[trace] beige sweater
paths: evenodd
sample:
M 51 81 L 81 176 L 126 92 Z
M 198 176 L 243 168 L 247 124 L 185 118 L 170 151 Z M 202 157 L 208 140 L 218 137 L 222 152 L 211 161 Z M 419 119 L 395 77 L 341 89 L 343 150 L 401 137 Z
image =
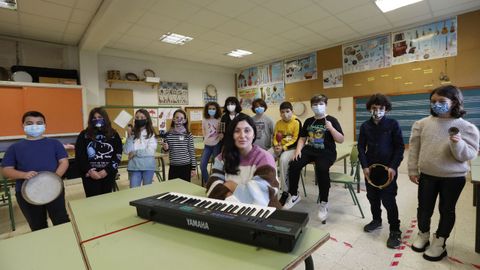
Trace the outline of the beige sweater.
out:
M 408 171 L 409 175 L 418 175 L 422 173 L 438 177 L 458 177 L 465 176 L 469 169 L 467 161 L 473 159 L 477 156 L 479 148 L 479 131 L 473 124 L 461 118 L 442 118 L 429 116 L 414 123 L 410 139 L 409 146 Z M 449 127 L 456 127 L 460 130 L 461 140 L 456 143 L 450 142 L 448 131 Z

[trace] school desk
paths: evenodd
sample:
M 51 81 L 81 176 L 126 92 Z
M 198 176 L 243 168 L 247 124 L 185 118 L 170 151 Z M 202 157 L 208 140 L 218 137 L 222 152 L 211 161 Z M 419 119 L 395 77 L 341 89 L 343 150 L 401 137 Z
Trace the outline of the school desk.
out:
M 69 207 L 72 213 L 72 222 L 77 230 L 81 245 L 86 255 L 90 268 L 96 269 L 170 269 L 289 269 L 305 260 L 308 268 L 313 270 L 313 262 L 310 255 L 329 239 L 329 234 L 316 228 L 306 227 L 295 248 L 292 252 L 288 253 L 277 252 L 185 230 L 145 220 L 136 216 L 136 208 L 129 205 L 130 201 L 165 192 L 172 191 L 199 196 L 205 196 L 205 189 L 201 187 L 182 180 L 171 180 L 141 187 L 84 199 L 69 202 Z
M 5 270 L 18 269 L 27 270 L 32 269 L 50 269 L 48 270 L 80 269 L 85 270 L 86 266 L 82 257 L 81 250 L 79 246 L 72 227 L 73 226 L 69 223 L 59 225 L 49 228 L 29 233 L 0 241 L 0 268 Z

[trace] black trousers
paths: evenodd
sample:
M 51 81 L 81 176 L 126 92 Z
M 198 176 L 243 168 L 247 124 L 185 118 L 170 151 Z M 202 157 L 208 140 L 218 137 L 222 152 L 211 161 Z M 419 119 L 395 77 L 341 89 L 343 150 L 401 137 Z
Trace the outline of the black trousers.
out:
M 296 160 L 292 160 L 289 165 L 288 180 L 289 178 L 289 193 L 292 195 L 297 195 L 298 191 L 298 185 L 302 168 L 313 161 L 315 164 L 315 171 L 316 181 L 319 189 L 320 201 L 324 202 L 328 202 L 330 184 L 329 169 L 333 165 L 333 161 L 327 158 L 323 155 L 316 154 L 310 153 L 306 151 L 302 151 L 301 159 Z
M 396 197 L 398 188 L 396 179 L 397 181 L 398 173 L 393 180 L 390 185 L 383 189 L 377 188 L 371 185 L 367 181 L 366 187 L 367 193 L 367 197 L 370 203 L 370 207 L 373 219 L 381 221 L 382 219 L 382 215 L 381 205 L 383 204 L 387 212 L 388 223 L 390 227 L 390 231 L 400 231 L 400 223 L 398 209 L 396 202 Z
M 56 199 L 49 203 L 45 205 L 34 205 L 27 202 L 22 196 L 21 192 L 17 192 L 15 196 L 16 196 L 17 202 L 30 227 L 32 231 L 43 229 L 48 227 L 47 218 L 47 212 L 54 226 L 65 223 L 70 222 L 70 220 L 66 210 L 65 203 L 65 194 L 63 190 L 62 192 Z
M 417 217 L 419 229 L 422 232 L 429 232 L 430 230 L 431 217 L 433 213 L 437 196 L 439 197 L 439 205 L 440 219 L 436 234 L 439 237 L 448 238 L 453 228 L 455 221 L 455 207 L 458 199 L 465 185 L 466 180 L 465 177 L 454 177 L 450 178 L 444 177 L 438 177 L 427 175 L 422 173 L 420 176 L 418 192 L 418 200 Z
M 168 178 L 169 180 L 172 179 L 179 178 L 189 182 L 191 181 L 191 177 L 192 165 L 190 164 L 186 165 L 170 165 L 168 174 Z
M 86 197 L 90 197 L 108 193 L 112 192 L 114 187 L 114 183 L 116 178 L 116 172 L 111 175 L 108 175 L 104 178 L 96 180 L 89 177 L 82 177 L 82 182 L 86 196 Z

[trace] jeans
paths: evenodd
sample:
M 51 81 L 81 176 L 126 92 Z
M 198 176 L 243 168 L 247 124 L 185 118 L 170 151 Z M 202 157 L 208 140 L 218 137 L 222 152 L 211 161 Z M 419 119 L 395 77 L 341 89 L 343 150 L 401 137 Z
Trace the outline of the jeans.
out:
M 57 225 L 69 222 L 69 217 L 66 210 L 65 203 L 65 194 L 64 189 L 61 194 L 57 198 L 51 202 L 45 205 L 34 205 L 27 202 L 22 196 L 21 192 L 17 192 L 16 195 L 17 202 L 29 225 L 32 231 L 43 229 L 48 227 L 47 218 L 47 211 L 53 225 Z
M 208 180 L 209 176 L 207 166 L 208 168 L 208 163 L 212 155 L 214 159 L 218 154 L 219 154 L 221 149 L 221 146 L 222 145 L 218 144 L 213 146 L 205 145 L 201 158 L 201 164 L 200 164 L 202 180 L 204 184 L 206 184 Z
M 130 183 L 130 188 L 142 186 L 142 182 L 144 186 L 145 185 L 151 184 L 154 175 L 154 171 L 152 170 L 147 170 L 143 171 L 128 171 Z
M 458 199 L 464 186 L 466 181 L 465 177 L 438 177 L 427 175 L 422 173 L 419 180 L 417 217 L 419 229 L 422 232 L 429 232 L 430 230 L 431 217 L 433 213 L 437 196 L 439 197 L 439 205 L 440 219 L 436 233 L 438 237 L 448 238 L 453 228 L 455 221 L 455 207 Z
M 288 174 L 289 184 L 289 190 L 288 192 L 292 195 L 297 195 L 298 191 L 298 185 L 302 168 L 308 164 L 313 161 L 315 164 L 315 171 L 316 181 L 319 189 L 320 201 L 323 202 L 328 202 L 330 183 L 329 169 L 333 165 L 333 161 L 324 156 L 326 155 L 309 153 L 303 150 L 301 157 L 297 160 L 293 160 L 290 162 Z
M 396 202 L 396 198 L 398 186 L 396 180 L 399 174 L 396 174 L 391 184 L 383 189 L 379 189 L 367 183 L 366 186 L 367 193 L 367 197 L 370 203 L 370 207 L 373 218 L 373 220 L 382 220 L 382 216 L 381 203 L 387 211 L 387 216 L 390 227 L 390 231 L 400 231 L 400 223 L 398 209 Z

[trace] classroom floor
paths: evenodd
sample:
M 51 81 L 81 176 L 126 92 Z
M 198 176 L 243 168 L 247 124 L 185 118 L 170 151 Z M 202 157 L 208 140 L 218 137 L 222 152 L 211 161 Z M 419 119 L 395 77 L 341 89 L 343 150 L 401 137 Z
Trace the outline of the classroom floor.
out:
M 475 222 L 475 209 L 472 205 L 472 184 L 468 182 L 463 191 L 457 205 L 457 218 L 455 226 L 447 242 L 448 258 L 438 262 L 429 262 L 423 259 L 421 254 L 413 252 L 407 245 L 404 249 L 393 250 L 385 247 L 389 232 L 386 220 L 386 212 L 383 211 L 384 226 L 382 230 L 378 230 L 372 233 L 363 233 L 363 226 L 371 220 L 369 205 L 363 184 L 361 193 L 356 193 L 365 214 L 365 219 L 362 219 L 358 208 L 354 206 L 348 191 L 344 189 L 342 185 L 332 185 L 330 192 L 329 217 L 326 224 L 321 224 L 316 217 L 318 206 L 316 202 L 318 190 L 313 181 L 313 166 L 308 165 L 306 183 L 307 197 L 302 196 L 302 201 L 291 210 L 309 211 L 310 215 L 309 226 L 317 227 L 330 233 L 331 239 L 318 249 L 313 255 L 314 263 L 317 269 L 333 269 L 337 270 L 358 269 L 434 269 L 438 270 L 455 269 L 480 269 L 480 254 L 474 252 Z M 398 180 L 399 187 L 397 199 L 399 210 L 403 235 L 410 238 L 404 239 L 407 244 L 411 243 L 417 232 L 415 225 L 417 201 L 416 197 L 417 193 L 416 185 L 410 182 L 406 173 L 406 159 L 400 168 L 400 174 Z M 31 232 L 24 218 L 15 202 L 15 213 L 16 231 L 11 233 L 7 207 L 0 207 L 0 240 Z M 79 199 L 84 197 L 81 181 L 69 179 L 66 183 L 66 196 L 67 200 Z M 126 171 L 121 171 L 121 179 L 117 181 L 120 189 L 128 189 L 128 183 Z M 432 230 L 434 231 L 438 223 L 438 212 L 432 219 Z M 337 171 L 342 171 L 343 167 L 338 162 L 332 170 Z M 295 269 L 304 269 L 303 263 Z M 192 182 L 200 184 L 196 178 Z

